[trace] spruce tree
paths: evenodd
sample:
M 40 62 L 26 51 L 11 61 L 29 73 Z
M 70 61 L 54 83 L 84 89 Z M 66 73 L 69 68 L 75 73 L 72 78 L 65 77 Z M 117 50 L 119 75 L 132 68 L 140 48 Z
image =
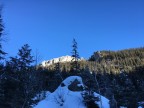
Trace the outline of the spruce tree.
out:
M 60 63 L 58 63 L 60 62 L 56 63 L 54 68 L 55 68 L 56 75 L 58 75 L 61 79 L 63 82 L 63 76 L 62 78 L 60 67 Z
M 4 64 L 3 66 L 2 60 L 4 59 L 4 55 L 6 54 L 2 49 L 2 42 L 4 27 L 1 12 L 2 14 L 2 8 L 0 5 L 0 98 L 1 102 L 0 100 L 0 106 L 3 107 L 2 105 L 5 105 L 5 100 L 4 102 L 5 98 L 5 92 L 4 88 L 6 80 L 5 82 L 5 75 L 6 73 L 4 69 Z
M 2 50 L 2 46 L 3 34 L 4 28 L 3 21 L 1 13 L 2 13 L 2 7 L 0 5 L 0 60 L 3 60 L 5 58 L 3 57 L 6 53 Z
M 26 45 L 23 45 L 21 49 L 20 49 L 18 53 L 19 59 L 18 57 L 19 63 L 19 68 L 23 70 L 23 69 L 26 70 L 32 65 L 30 64 L 34 62 L 33 57 L 31 54 L 31 50 L 29 45 L 28 44 L 24 44 Z
M 72 52 L 72 56 L 73 58 L 71 62 L 72 62 L 71 65 L 71 70 L 76 71 L 80 70 L 79 69 L 78 59 L 80 58 L 79 55 L 78 50 L 77 43 L 75 39 L 73 39 Z

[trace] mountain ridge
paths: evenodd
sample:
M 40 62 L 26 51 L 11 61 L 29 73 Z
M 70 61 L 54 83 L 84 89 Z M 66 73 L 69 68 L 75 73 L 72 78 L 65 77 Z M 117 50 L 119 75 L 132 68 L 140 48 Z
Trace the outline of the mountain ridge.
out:
M 74 57 L 67 55 L 66 56 L 56 57 L 58 58 L 53 58 L 49 60 L 45 60 L 41 62 L 41 66 L 45 67 L 48 66 L 49 66 L 56 63 L 64 63 L 73 61 Z M 86 60 L 82 57 L 77 60 L 79 61 L 84 60 Z

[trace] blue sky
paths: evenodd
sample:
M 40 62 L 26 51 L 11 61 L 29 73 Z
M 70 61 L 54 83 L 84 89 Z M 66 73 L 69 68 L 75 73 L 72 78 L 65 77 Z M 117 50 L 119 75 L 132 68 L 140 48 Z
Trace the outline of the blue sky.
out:
M 31 46 L 34 55 L 37 49 L 42 59 L 40 60 L 45 60 L 64 55 L 71 55 L 72 38 L 76 38 L 78 45 L 78 49 L 80 56 L 87 58 L 91 56 L 94 51 L 101 50 L 118 50 L 130 48 L 140 47 L 144 46 L 144 0 L 0 0 L 0 3 L 4 4 L 3 13 L 3 17 L 5 26 L 5 30 L 6 36 L 8 40 L 4 45 L 5 51 L 9 53 L 8 56 L 15 56 L 19 49 L 23 44 L 27 43 Z

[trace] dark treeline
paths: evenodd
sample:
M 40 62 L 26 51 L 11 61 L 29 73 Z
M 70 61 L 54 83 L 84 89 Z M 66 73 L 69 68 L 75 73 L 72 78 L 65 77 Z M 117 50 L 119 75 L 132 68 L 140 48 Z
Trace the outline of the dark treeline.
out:
M 35 60 L 33 55 L 31 54 L 32 50 L 28 44 L 23 45 L 18 51 L 17 55 L 14 57 L 9 57 L 9 60 L 5 61 L 5 57 L 6 53 L 2 48 L 2 42 L 3 38 L 4 26 L 2 21 L 1 12 L 0 15 L 0 108 L 31 108 L 31 105 L 36 103 L 41 100 L 41 95 L 40 97 L 41 92 L 48 91 L 52 92 L 59 86 L 63 79 L 67 78 L 68 76 L 75 75 L 81 76 L 85 85 L 89 87 L 90 90 L 95 91 L 107 97 L 110 101 L 111 108 L 117 108 L 120 106 L 126 106 L 129 108 L 136 108 L 138 104 L 136 103 L 143 101 L 144 97 L 144 48 L 133 49 L 120 51 L 116 52 L 110 51 L 106 51 L 96 52 L 91 56 L 89 60 L 78 61 L 79 56 L 77 50 L 77 44 L 75 40 L 73 42 L 72 56 L 76 59 L 69 63 L 58 63 L 53 65 L 49 67 L 33 66 L 37 60 Z M 32 100 L 37 95 L 38 95 L 36 100 Z

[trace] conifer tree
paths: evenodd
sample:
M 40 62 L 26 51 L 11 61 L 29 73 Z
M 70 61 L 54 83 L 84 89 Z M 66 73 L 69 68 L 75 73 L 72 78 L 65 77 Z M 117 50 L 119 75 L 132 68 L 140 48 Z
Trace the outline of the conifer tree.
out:
M 80 59 L 78 51 L 77 49 L 78 49 L 76 40 L 74 39 L 73 38 L 73 42 L 72 49 L 73 47 L 72 52 L 72 57 L 73 57 L 71 65 L 72 70 L 74 70 L 78 71 L 79 67 L 78 61 L 79 57 Z
M 2 11 L 2 7 L 0 5 L 0 60 L 4 59 L 4 57 L 2 57 L 6 54 L 2 49 L 2 44 L 3 36 L 2 38 L 3 35 L 4 27 L 1 13 Z
M 54 68 L 55 68 L 56 75 L 58 75 L 61 79 L 63 82 L 63 78 L 60 71 L 60 63 L 58 63 L 60 62 L 56 63 Z
M 20 48 L 18 53 L 19 59 L 19 65 L 20 69 L 28 69 L 30 67 L 31 63 L 33 63 L 34 62 L 33 57 L 31 54 L 31 50 L 29 45 L 28 44 L 24 44 L 26 45 L 23 45 L 21 49 Z
M 7 54 L 3 51 L 2 46 L 2 42 L 4 27 L 2 17 L 2 8 L 0 5 L 0 101 L 1 99 L 0 105 L 1 107 L 1 104 L 5 104 L 4 100 L 5 98 L 5 92 L 4 88 L 5 84 L 5 78 L 4 80 L 6 72 L 4 70 L 4 66 L 2 62 L 3 58 L 4 60 L 4 55 Z

